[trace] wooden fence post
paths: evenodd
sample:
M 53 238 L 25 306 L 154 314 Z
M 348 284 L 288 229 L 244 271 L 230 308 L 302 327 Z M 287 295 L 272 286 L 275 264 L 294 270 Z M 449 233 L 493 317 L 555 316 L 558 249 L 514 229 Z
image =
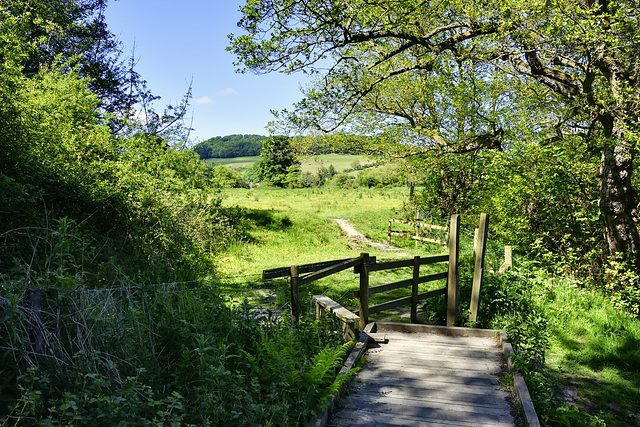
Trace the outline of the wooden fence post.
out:
M 30 309 L 28 322 L 29 326 L 29 337 L 31 342 L 33 343 L 31 349 L 31 354 L 33 358 L 32 363 L 36 363 L 37 359 L 43 352 L 43 340 L 41 320 L 42 300 L 42 289 L 34 289 L 28 288 L 25 295 L 26 299 L 26 306 Z
M 360 289 L 359 308 L 360 326 L 360 330 L 364 330 L 364 329 L 368 322 L 369 308 L 369 253 L 361 253 L 362 262 L 360 265 Z
M 471 299 L 469 320 L 475 322 L 477 319 L 478 312 L 481 295 L 482 282 L 486 249 L 486 245 L 488 228 L 488 214 L 484 213 L 481 213 L 479 227 L 477 230 L 477 238 L 474 240 L 475 264 Z
M 503 264 L 501 266 L 498 271 L 499 274 L 501 274 L 508 270 L 512 270 L 513 266 L 512 250 L 512 246 L 505 246 L 504 251 L 505 249 L 505 260 Z
M 413 272 L 412 285 L 411 308 L 411 323 L 417 323 L 417 315 L 418 293 L 419 267 L 420 267 L 420 257 L 415 255 L 413 262 Z
M 291 267 L 291 312 L 292 320 L 297 323 L 299 320 L 300 313 L 299 298 L 299 285 L 298 281 L 299 277 L 298 271 L 298 267 L 299 266 L 295 265 Z
M 457 313 L 458 288 L 459 284 L 458 264 L 459 250 L 459 229 L 460 219 L 459 215 L 455 214 L 450 217 L 449 238 L 449 260 L 447 286 L 447 326 L 455 326 Z

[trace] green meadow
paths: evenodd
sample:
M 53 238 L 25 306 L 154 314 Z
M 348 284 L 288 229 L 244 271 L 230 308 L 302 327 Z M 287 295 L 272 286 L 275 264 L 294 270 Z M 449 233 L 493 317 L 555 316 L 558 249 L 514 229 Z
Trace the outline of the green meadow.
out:
M 367 157 L 358 155 L 332 154 L 319 155 L 303 158 L 301 169 L 302 172 L 313 172 L 322 167 L 328 167 L 332 164 L 337 172 L 342 172 L 348 169 L 354 169 L 354 162 L 358 163 L 362 166 L 372 162 Z M 254 163 L 261 158 L 258 156 L 249 156 L 251 157 L 219 158 L 206 159 L 205 162 L 226 166 L 230 168 L 240 170 L 249 168 Z

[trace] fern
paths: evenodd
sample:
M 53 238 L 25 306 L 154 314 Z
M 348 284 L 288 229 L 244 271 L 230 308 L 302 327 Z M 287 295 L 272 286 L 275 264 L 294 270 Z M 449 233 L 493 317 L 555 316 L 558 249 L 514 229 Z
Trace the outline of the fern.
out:
M 340 391 L 342 384 L 354 376 L 359 370 L 359 368 L 350 369 L 346 374 L 335 376 L 336 372 L 342 365 L 355 343 L 351 341 L 337 348 L 326 347 L 312 359 L 312 366 L 309 372 L 305 374 L 307 381 L 307 385 L 310 389 L 309 395 L 311 396 L 310 408 L 316 410 L 321 410 L 325 409 L 331 397 L 335 395 Z

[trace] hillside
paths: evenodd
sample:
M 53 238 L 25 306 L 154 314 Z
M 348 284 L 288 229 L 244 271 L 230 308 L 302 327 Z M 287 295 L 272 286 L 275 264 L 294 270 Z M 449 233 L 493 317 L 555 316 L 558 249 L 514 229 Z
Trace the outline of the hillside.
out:
M 201 160 L 212 158 L 227 158 L 257 156 L 260 154 L 262 147 L 262 141 L 267 137 L 259 135 L 229 135 L 227 136 L 216 136 L 200 143 L 194 146 L 193 150 L 199 155 Z

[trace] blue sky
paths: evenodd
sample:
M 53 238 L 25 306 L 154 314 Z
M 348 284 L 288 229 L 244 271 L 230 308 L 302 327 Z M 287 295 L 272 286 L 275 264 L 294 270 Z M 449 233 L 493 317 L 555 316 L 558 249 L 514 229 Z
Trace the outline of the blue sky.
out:
M 300 84 L 306 80 L 303 74 L 288 75 L 277 74 L 261 75 L 235 73 L 234 55 L 226 50 L 229 33 L 242 34 L 236 24 L 242 15 L 237 11 L 244 0 L 111 0 L 106 11 L 107 25 L 123 44 L 125 53 L 130 54 L 135 44 L 135 56 L 138 61 L 136 69 L 146 81 L 151 92 L 162 98 L 155 107 L 160 112 L 163 106 L 172 101 L 178 102 L 187 91 L 189 83 L 193 78 L 193 97 L 191 105 L 193 120 L 191 138 L 197 142 L 216 136 L 235 134 L 269 134 L 265 127 L 273 117 L 270 113 L 271 109 L 278 110 L 291 107 L 293 103 L 301 99 Z

